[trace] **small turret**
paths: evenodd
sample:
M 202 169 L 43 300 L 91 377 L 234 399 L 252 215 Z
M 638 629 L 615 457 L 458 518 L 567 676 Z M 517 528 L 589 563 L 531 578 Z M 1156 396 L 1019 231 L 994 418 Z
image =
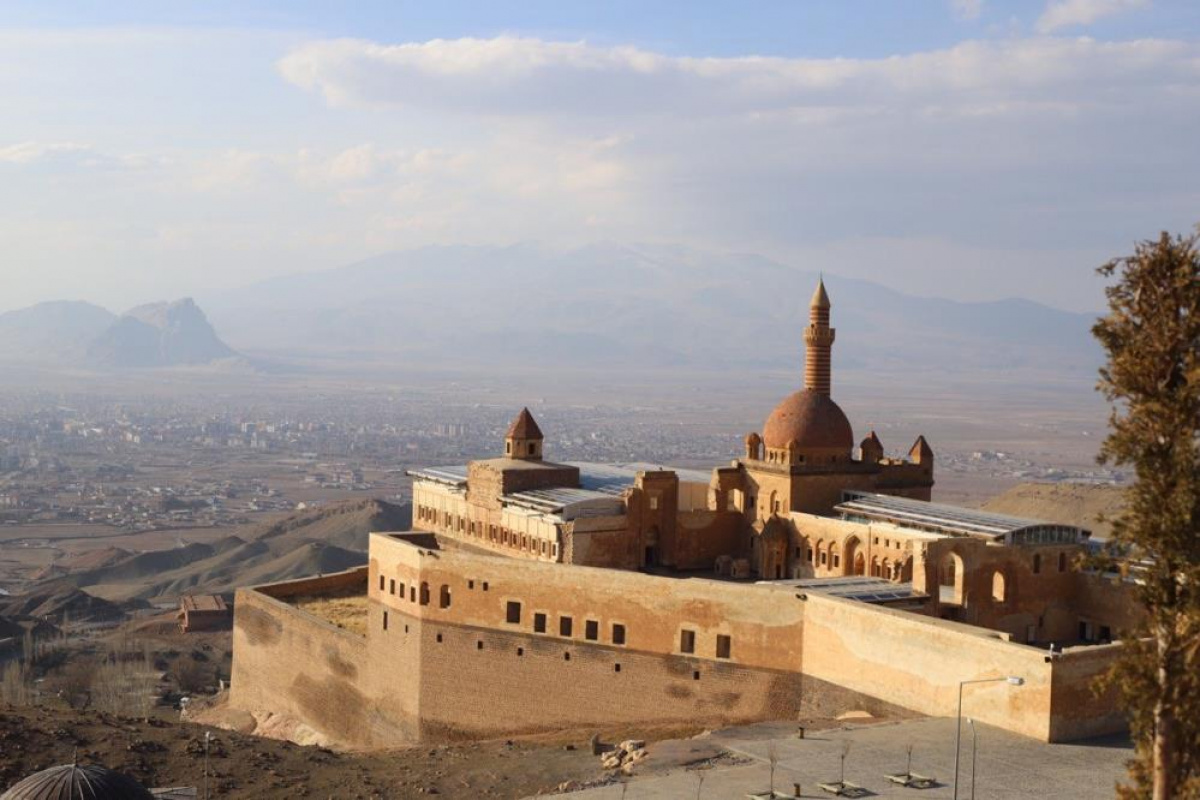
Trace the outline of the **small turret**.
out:
M 910 460 L 914 463 L 926 466 L 931 469 L 934 461 L 934 454 L 923 435 L 919 435 L 908 454 Z
M 883 445 L 873 429 L 867 437 L 863 439 L 860 445 L 861 453 L 861 460 L 865 463 L 878 463 L 883 459 L 884 453 Z
M 762 451 L 762 437 L 756 432 L 751 432 L 746 435 L 745 440 L 745 454 L 747 459 L 752 460 L 758 460 L 762 458 L 761 449 Z
M 542 461 L 544 437 L 528 408 L 523 408 L 508 428 L 505 439 L 505 454 L 508 458 Z

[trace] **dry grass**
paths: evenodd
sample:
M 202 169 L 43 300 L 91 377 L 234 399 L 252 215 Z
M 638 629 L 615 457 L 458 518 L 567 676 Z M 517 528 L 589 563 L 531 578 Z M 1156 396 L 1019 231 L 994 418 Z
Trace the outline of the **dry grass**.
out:
M 361 636 L 366 636 L 368 608 L 366 594 L 361 592 L 336 595 L 302 595 L 290 599 L 291 604 L 304 611 L 327 621 L 341 628 Z

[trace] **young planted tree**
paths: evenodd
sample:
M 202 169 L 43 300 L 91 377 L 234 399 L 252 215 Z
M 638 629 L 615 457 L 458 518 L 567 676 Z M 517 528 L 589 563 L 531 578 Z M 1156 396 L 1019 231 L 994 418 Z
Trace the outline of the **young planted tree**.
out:
M 1128 632 L 1125 656 L 1109 678 L 1124 697 L 1136 746 L 1135 758 L 1129 763 L 1133 785 L 1120 787 L 1121 797 L 1162 799 L 1200 798 L 1200 254 L 1197 236 L 1172 237 L 1165 233 L 1158 239 L 1137 244 L 1133 256 L 1116 259 L 1098 271 L 1117 280 L 1106 291 L 1110 311 L 1092 330 L 1108 354 L 1098 387 L 1113 404 L 1110 434 L 1101 448 L 1101 461 L 1132 467 L 1136 478 L 1126 492 L 1126 509 L 1114 522 L 1114 546 L 1137 581 L 1145 615 L 1144 629 Z

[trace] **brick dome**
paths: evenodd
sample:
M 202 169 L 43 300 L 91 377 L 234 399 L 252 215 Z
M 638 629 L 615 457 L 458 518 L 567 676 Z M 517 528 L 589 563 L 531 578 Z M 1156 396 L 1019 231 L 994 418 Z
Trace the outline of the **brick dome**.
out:
M 852 429 L 847 417 L 837 404 L 827 395 L 805 389 L 789 395 L 772 412 L 764 425 L 763 440 L 768 449 L 785 449 L 790 443 L 797 451 L 814 450 L 837 450 L 849 453 L 854 445 Z
M 98 765 L 84 765 L 69 764 L 49 768 L 25 778 L 0 796 L 0 800 L 153 800 L 153 795 L 131 777 Z

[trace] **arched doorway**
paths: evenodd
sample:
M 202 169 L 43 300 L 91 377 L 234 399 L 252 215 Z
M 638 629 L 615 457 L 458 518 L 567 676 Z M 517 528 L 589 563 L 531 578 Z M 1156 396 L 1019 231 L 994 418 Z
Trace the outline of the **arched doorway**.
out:
M 780 518 L 772 516 L 767 522 L 760 537 L 761 552 L 760 557 L 759 573 L 762 578 L 768 580 L 778 580 L 784 578 L 787 567 L 787 553 L 789 538 L 786 524 Z
M 856 536 L 851 536 L 846 541 L 844 547 L 844 574 L 862 575 L 865 574 L 865 558 L 861 550 L 861 540 Z
M 657 526 L 651 526 L 647 533 L 644 544 L 643 567 L 650 568 L 658 566 L 659 560 L 659 531 Z
M 938 568 L 939 588 L 939 599 L 942 604 L 965 606 L 964 583 L 964 567 L 962 558 L 956 553 L 950 552 L 944 555 L 939 562 Z

